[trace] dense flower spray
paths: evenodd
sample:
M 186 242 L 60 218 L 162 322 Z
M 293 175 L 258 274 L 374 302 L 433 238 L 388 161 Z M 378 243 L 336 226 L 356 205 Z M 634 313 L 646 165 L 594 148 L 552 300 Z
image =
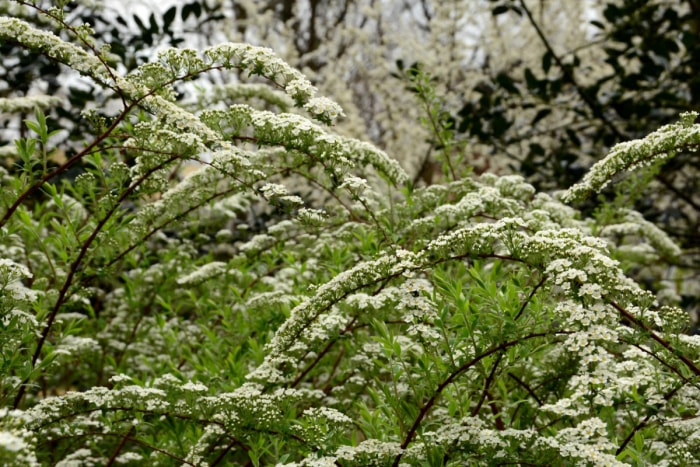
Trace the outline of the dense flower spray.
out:
M 94 138 L 55 168 L 46 163 L 53 149 L 45 110 L 58 103 L 51 97 L 0 103 L 9 112 L 38 108 L 27 135 L 16 142 L 17 169 L 2 169 L 0 209 L 0 459 L 5 465 L 151 464 L 158 465 L 452 465 L 533 464 L 562 465 L 691 464 L 700 462 L 698 434 L 700 340 L 687 334 L 688 316 L 669 293 L 662 300 L 628 276 L 627 271 L 651 258 L 676 258 L 681 252 L 667 236 L 632 209 L 611 209 L 607 219 L 586 217 L 566 203 L 602 189 L 622 171 L 641 170 L 700 144 L 696 114 L 688 113 L 643 139 L 616 146 L 579 184 L 562 194 L 539 193 L 519 175 L 467 175 L 416 189 L 398 161 L 372 144 L 338 134 L 332 125 L 345 112 L 269 49 L 231 42 L 203 50 L 170 49 L 125 75 L 85 27 L 72 27 L 56 4 L 53 9 L 27 4 L 63 27 L 67 40 L 15 18 L 0 18 L 0 36 L 66 65 L 116 95 L 122 106 L 113 113 L 77 108 L 94 127 Z M 220 72 L 234 83 L 191 100 L 179 83 Z M 60 179 L 70 167 L 82 167 L 75 179 Z M 223 106 L 217 95 L 236 102 Z

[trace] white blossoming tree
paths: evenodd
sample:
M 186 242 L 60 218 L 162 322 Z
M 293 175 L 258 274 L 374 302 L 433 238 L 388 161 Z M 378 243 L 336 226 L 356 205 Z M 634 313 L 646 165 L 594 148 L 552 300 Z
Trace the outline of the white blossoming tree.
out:
M 679 249 L 663 232 L 634 211 L 610 206 L 606 216 L 587 218 L 568 205 L 614 182 L 620 173 L 637 171 L 700 145 L 700 128 L 692 111 L 644 138 L 616 146 L 581 182 L 563 193 L 539 193 L 518 175 L 501 176 L 446 170 L 445 182 L 416 189 L 395 158 L 371 144 L 338 134 L 333 126 L 344 110 L 270 50 L 241 43 L 224 43 L 199 50 L 170 48 L 128 73 L 93 36 L 89 26 L 71 24 L 61 3 L 18 2 L 47 20 L 41 30 L 16 17 L 0 17 L 0 40 L 37 52 L 92 81 L 119 104 L 116 108 L 75 108 L 92 127 L 92 137 L 56 167 L 47 163 L 56 150 L 54 123 L 42 111 L 52 99 L 0 101 L 4 113 L 35 109 L 15 147 L 13 171 L 2 169 L 0 203 L 0 461 L 5 465 L 583 465 L 690 465 L 700 462 L 700 339 L 687 334 L 688 316 L 671 297 L 657 297 L 625 274 L 632 268 L 679 254 Z M 214 89 L 198 102 L 188 99 L 189 83 L 215 73 L 230 78 L 225 104 Z M 418 72 L 415 83 L 427 105 L 427 128 L 449 148 L 450 134 L 431 124 L 431 81 Z M 71 182 L 59 177 L 80 164 L 83 169 Z

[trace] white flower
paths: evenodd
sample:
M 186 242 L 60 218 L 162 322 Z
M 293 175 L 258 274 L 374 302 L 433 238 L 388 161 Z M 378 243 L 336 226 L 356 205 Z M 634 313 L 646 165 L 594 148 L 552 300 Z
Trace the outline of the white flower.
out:
M 345 115 L 341 107 L 332 100 L 325 97 L 317 97 L 309 100 L 304 106 L 307 111 L 316 117 L 320 117 L 324 120 L 331 121 L 335 120 L 337 117 Z
M 282 185 L 273 183 L 268 183 L 263 186 L 260 189 L 261 192 L 266 199 L 273 199 L 278 197 L 285 196 L 289 193 L 286 187 Z
M 202 383 L 189 381 L 183 385 L 182 388 L 184 391 L 193 392 L 204 392 L 208 391 L 208 387 Z
M 229 266 L 225 263 L 217 261 L 213 261 L 204 265 L 188 274 L 177 279 L 177 283 L 181 285 L 195 285 L 216 277 L 225 275 Z
M 24 440 L 24 439 L 6 431 L 0 431 L 0 448 L 13 452 L 17 452 L 22 450 L 27 449 L 27 445 Z
M 311 418 L 324 419 L 335 424 L 342 425 L 347 425 L 352 424 L 353 420 L 349 417 L 335 409 L 326 407 L 320 407 L 316 408 L 310 408 L 305 410 L 303 414 Z
M 616 174 L 653 164 L 659 164 L 675 155 L 675 149 L 700 144 L 700 125 L 692 124 L 699 114 L 695 112 L 687 112 L 682 114 L 680 122 L 663 126 L 656 131 L 641 139 L 620 143 L 614 146 L 607 156 L 593 165 L 582 181 L 570 188 L 563 196 L 564 201 L 569 202 L 579 199 L 593 192 L 598 192 L 607 186 Z
M 28 113 L 37 108 L 43 109 L 60 105 L 62 103 L 62 99 L 56 96 L 40 95 L 36 95 L 34 96 L 29 96 L 13 98 L 0 98 L 0 113 Z

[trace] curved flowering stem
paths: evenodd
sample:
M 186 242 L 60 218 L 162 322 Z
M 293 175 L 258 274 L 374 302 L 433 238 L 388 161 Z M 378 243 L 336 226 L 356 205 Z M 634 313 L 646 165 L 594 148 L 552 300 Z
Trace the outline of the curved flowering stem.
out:
M 140 186 L 150 175 L 158 170 L 163 166 L 180 158 L 180 156 L 176 155 L 160 165 L 150 169 L 121 194 L 112 207 L 97 224 L 91 234 L 83 244 L 75 260 L 71 263 L 64 283 L 58 294 L 55 304 L 49 315 L 42 331 L 35 351 L 31 360 L 32 367 L 35 366 L 58 313 L 68 296 L 68 291 L 72 284 L 73 278 L 77 273 L 82 262 L 88 250 L 102 229 L 120 206 L 122 201 L 124 200 Z M 24 395 L 30 376 L 27 377 L 20 386 L 17 394 L 14 400 L 14 408 L 18 408 Z
M 648 424 L 650 419 L 656 414 L 650 410 L 645 417 L 634 427 L 620 445 L 614 454 L 618 455 L 623 452 L 636 433 L 643 429 Z M 671 391 L 664 395 L 664 399 L 667 403 L 685 384 L 680 384 L 671 390 Z
M 268 50 L 240 44 L 227 44 L 207 49 L 203 54 L 213 61 L 221 60 L 219 64 L 213 63 L 195 62 L 198 67 L 188 67 L 185 73 L 170 77 L 150 89 L 121 77 L 105 63 L 97 52 L 92 56 L 80 48 L 65 42 L 52 34 L 37 30 L 27 23 L 17 19 L 0 18 L 0 37 L 18 41 L 22 46 L 43 52 L 50 58 L 77 70 L 118 93 L 125 103 L 127 97 L 134 99 L 112 122 L 109 128 L 89 145 L 51 173 L 47 174 L 29 188 L 10 206 L 0 221 L 1 228 L 24 200 L 48 181 L 66 170 L 77 162 L 110 135 L 113 130 L 121 123 L 135 106 L 140 106 L 171 121 L 178 127 L 186 125 L 190 131 L 200 132 L 205 138 L 216 142 L 220 138 L 201 123 L 191 118 L 180 108 L 155 95 L 159 91 L 179 81 L 189 79 L 212 70 L 236 67 L 243 70 L 252 68 L 251 73 L 263 75 L 292 96 L 300 106 L 304 105 L 317 118 L 324 122 L 343 114 L 337 105 L 327 99 L 314 97 L 316 91 L 300 73 L 272 55 Z M 161 57 L 174 67 L 180 66 L 193 54 L 185 52 L 180 55 L 170 50 Z M 277 75 L 284 77 L 281 83 L 274 80 Z M 99 69 L 106 69 L 107 76 L 100 74 Z
M 564 201 L 569 202 L 580 200 L 593 193 L 599 192 L 609 184 L 618 173 L 656 164 L 660 164 L 675 156 L 678 151 L 697 149 L 700 145 L 700 125 L 694 123 L 699 114 L 695 112 L 685 112 L 680 115 L 680 121 L 676 123 L 665 125 L 643 138 L 620 143 L 614 146 L 606 157 L 594 164 L 581 181 L 567 190 L 563 197 Z
M 413 439 L 421 423 L 435 403 L 443 390 L 458 378 L 462 374 L 484 359 L 494 354 L 502 352 L 509 348 L 520 344 L 527 340 L 555 335 L 564 333 L 560 331 L 558 332 L 549 332 L 529 334 L 518 339 L 502 343 L 497 346 L 490 349 L 475 357 L 450 374 L 443 382 L 438 385 L 430 399 L 422 406 L 418 415 L 409 429 L 401 445 L 401 449 L 405 450 Z M 395 458 L 392 467 L 398 467 L 403 454 L 399 453 Z
M 39 7 L 36 3 L 19 0 L 15 0 L 20 4 L 33 8 L 40 13 L 52 19 L 61 25 L 61 27 L 71 32 L 77 40 L 90 50 L 93 54 L 103 65 L 104 69 L 115 83 L 117 82 L 117 78 L 116 71 L 111 68 L 104 59 L 102 55 L 90 41 L 86 40 L 84 35 L 79 33 L 72 25 L 64 21 L 62 17 L 52 13 L 51 11 Z M 128 107 L 125 96 L 124 96 L 119 88 L 109 86 L 115 93 L 119 95 L 123 105 L 126 109 Z
M 113 131 L 121 124 L 135 107 L 140 106 L 146 100 L 152 97 L 159 89 L 153 89 L 141 96 L 125 107 L 112 121 L 109 127 L 106 129 L 95 139 L 83 149 L 54 170 L 48 173 L 22 193 L 8 209 L 0 220 L 0 227 L 2 227 L 25 200 L 44 185 L 48 181 L 56 177 L 70 168 L 87 155 L 93 153 L 99 144 L 111 136 Z M 163 85 L 167 86 L 178 81 L 183 78 L 176 78 Z
M 361 263 L 335 277 L 317 290 L 315 295 L 303 302 L 292 310 L 291 317 L 280 326 L 269 345 L 270 353 L 266 359 L 277 354 L 281 355 L 298 340 L 306 328 L 321 315 L 331 309 L 333 305 L 346 297 L 367 287 L 399 277 L 407 272 L 416 272 L 446 262 L 472 257 L 506 259 L 523 262 L 524 260 L 504 255 L 489 253 L 469 253 L 428 261 L 428 255 L 415 255 L 405 250 L 402 252 L 418 262 L 403 266 L 398 252 L 388 254 L 376 260 Z M 266 361 L 251 374 L 263 370 L 268 370 Z
M 500 352 L 497 356 L 496 360 L 493 364 L 490 372 L 484 384 L 484 388 L 478 403 L 472 411 L 472 416 L 476 416 L 479 412 L 488 395 L 490 387 L 494 379 L 497 369 L 501 362 L 504 353 Z M 544 276 L 536 286 L 531 290 L 529 295 L 523 302 L 518 312 L 514 318 L 514 321 L 517 321 L 533 298 L 537 292 L 547 280 L 547 276 Z M 504 429 L 501 419 L 496 417 L 496 421 L 500 429 Z M 495 409 L 495 405 L 491 407 Z
M 116 117 L 108 128 L 85 148 L 73 156 L 60 166 L 45 175 L 39 180 L 33 184 L 18 197 L 15 201 L 6 211 L 0 221 L 0 228 L 4 225 L 18 208 L 23 204 L 25 200 L 44 185 L 48 181 L 59 175 L 65 171 L 95 149 L 99 144 L 109 137 L 112 131 L 125 119 L 128 114 L 128 109 Z
M 644 331 L 654 340 L 668 350 L 675 356 L 684 363 L 689 370 L 697 376 L 700 376 L 700 368 L 691 360 L 675 348 L 667 341 L 662 338 L 641 320 L 612 300 L 610 304 L 624 317 Z

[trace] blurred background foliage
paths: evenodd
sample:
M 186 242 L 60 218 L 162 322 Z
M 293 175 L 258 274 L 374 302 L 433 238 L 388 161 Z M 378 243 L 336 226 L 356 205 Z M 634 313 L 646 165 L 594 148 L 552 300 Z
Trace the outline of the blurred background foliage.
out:
M 462 162 L 477 172 L 521 173 L 539 189 L 551 191 L 571 186 L 616 143 L 642 137 L 662 125 L 676 120 L 682 111 L 699 110 L 700 84 L 700 0 L 613 0 L 609 1 L 487 0 L 465 2 L 337 0 L 272 0 L 256 1 L 196 0 L 166 3 L 130 2 L 116 8 L 108 2 L 69 2 L 67 21 L 91 24 L 99 41 L 108 45 L 115 58 L 113 65 L 131 70 L 155 57 L 157 49 L 170 46 L 199 48 L 225 40 L 242 41 L 270 47 L 309 76 L 324 94 L 337 97 L 349 116 L 337 129 L 351 136 L 369 139 L 401 161 L 418 185 L 438 181 L 442 172 L 435 155 L 443 148 L 428 133 L 414 128 L 422 112 L 411 82 L 411 71 L 421 67 L 432 76 L 440 99 L 440 123 L 455 143 L 450 150 L 460 151 Z M 687 309 L 697 307 L 700 276 L 700 191 L 697 153 L 684 152 L 647 174 L 651 188 L 640 192 L 632 179 L 580 206 L 587 213 L 599 212 L 602 200 L 639 210 L 645 218 L 659 225 L 682 246 L 685 255 L 664 265 L 663 279 L 674 281 Z M 42 94 L 64 96 L 69 105 L 52 108 L 48 120 L 49 130 L 56 130 L 54 162 L 61 165 L 95 128 L 72 109 L 97 109 L 109 116 L 110 106 L 119 104 L 109 90 L 96 88 L 46 58 L 7 42 L 0 42 L 0 98 Z M 0 147 L 12 148 L 14 139 L 26 132 L 22 120 L 30 115 L 0 115 Z M 0 1 L 0 13 L 38 22 L 37 17 L 14 2 Z M 17 164 L 7 149 L 2 164 L 11 174 Z M 82 170 L 78 164 L 61 178 L 70 181 Z M 187 88 L 180 97 L 195 102 L 195 88 Z M 645 280 L 650 288 L 658 287 L 659 274 Z M 219 86 L 215 79 L 197 86 Z

